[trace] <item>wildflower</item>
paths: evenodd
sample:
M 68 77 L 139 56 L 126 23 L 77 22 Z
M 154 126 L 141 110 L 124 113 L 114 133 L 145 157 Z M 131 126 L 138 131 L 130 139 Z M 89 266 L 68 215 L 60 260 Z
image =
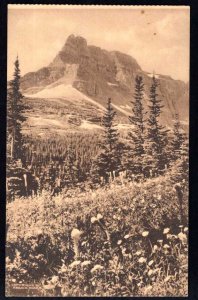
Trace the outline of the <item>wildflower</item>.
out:
M 167 234 L 167 237 L 166 235 L 167 239 L 170 239 L 174 236 L 170 234 Z
M 142 231 L 142 236 L 144 237 L 148 236 L 149 232 L 148 231 L 144 231 L 143 233 Z
M 128 234 L 123 237 L 126 239 L 127 239 L 131 236 Z
M 10 259 L 7 255 L 6 260 L 6 264 L 9 264 L 11 260 Z
M 167 276 L 164 280 L 164 282 L 168 282 L 170 280 L 171 276 Z
M 163 241 L 164 240 L 157 240 L 162 246 Z
M 183 226 L 184 225 L 179 225 L 179 229 L 180 227 L 182 230 Z
M 140 257 L 138 261 L 140 263 L 145 263 L 146 262 L 146 258 L 142 257 Z
M 158 246 L 156 245 L 154 245 L 153 250 L 154 252 L 158 250 Z
M 98 214 L 97 215 L 97 220 L 99 220 L 103 218 L 103 217 L 100 213 Z
M 150 262 L 149 260 L 148 266 L 151 266 L 154 262 L 152 259 Z
M 59 277 L 57 276 L 52 276 L 51 282 L 54 283 L 56 283 L 59 279 Z
M 128 278 L 131 282 L 133 278 L 131 275 L 130 276 L 129 274 Z
M 98 270 L 102 270 L 104 267 L 100 265 L 96 265 L 91 269 L 91 273 L 92 273 Z
M 82 261 L 77 260 L 73 262 L 70 264 L 71 269 L 72 268 L 79 265 L 81 262 Z
M 169 233 L 170 229 L 169 228 L 165 228 L 163 232 L 163 234 L 165 234 Z
M 138 251 L 135 253 L 137 256 L 141 255 L 142 251 Z
M 188 231 L 188 227 L 185 227 L 184 230 L 184 232 L 187 232 Z
M 71 235 L 72 239 L 77 240 L 79 240 L 82 233 L 81 231 L 76 228 L 74 228 L 71 233 Z
M 120 245 L 122 242 L 122 240 L 118 240 L 117 244 Z
M 149 270 L 148 273 L 149 277 L 150 276 L 153 274 L 153 270 Z
M 36 232 L 37 235 L 42 235 L 42 233 L 43 233 L 41 229 L 38 229 Z
M 93 217 L 92 216 L 91 221 L 92 224 L 98 221 L 99 220 L 95 217 Z
M 186 243 L 187 242 L 187 238 L 186 234 L 185 234 L 181 232 L 177 235 L 178 237 L 182 243 Z
M 12 282 L 16 282 L 16 279 L 14 278 L 13 277 Z
M 81 265 L 82 266 L 86 266 L 92 263 L 90 262 L 92 261 L 87 260 L 85 261 L 83 261 Z
M 163 248 L 167 249 L 171 247 L 167 244 L 164 244 Z

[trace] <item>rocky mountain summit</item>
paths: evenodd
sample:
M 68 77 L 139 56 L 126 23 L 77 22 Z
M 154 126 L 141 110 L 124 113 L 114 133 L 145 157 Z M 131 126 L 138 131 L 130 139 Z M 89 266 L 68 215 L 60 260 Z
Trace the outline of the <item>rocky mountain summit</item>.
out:
M 98 47 L 89 45 L 83 37 L 70 35 L 67 39 L 63 47 L 50 64 L 35 72 L 28 73 L 22 77 L 21 82 L 22 91 L 27 97 L 41 99 L 64 99 L 68 98 L 74 105 L 76 97 L 71 98 L 71 92 L 78 93 L 78 101 L 81 98 L 100 108 L 105 106 L 108 97 L 111 97 L 113 105 L 120 115 L 127 117 L 131 110 L 130 103 L 133 99 L 135 78 L 137 74 L 142 76 L 145 84 L 145 107 L 148 103 L 149 91 L 153 74 L 143 71 L 137 61 L 132 57 L 118 51 L 107 51 Z M 168 76 L 156 74 L 159 84 L 158 92 L 159 96 L 163 101 L 164 106 L 162 116 L 162 121 L 166 126 L 171 126 L 176 112 L 179 113 L 180 118 L 184 125 L 188 125 L 189 90 L 188 85 L 179 80 L 175 80 Z

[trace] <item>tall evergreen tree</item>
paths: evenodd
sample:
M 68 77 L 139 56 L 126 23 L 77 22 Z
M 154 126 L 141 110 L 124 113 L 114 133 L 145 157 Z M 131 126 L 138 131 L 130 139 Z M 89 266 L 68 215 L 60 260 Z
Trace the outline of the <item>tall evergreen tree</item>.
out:
M 181 153 L 181 149 L 183 146 L 186 139 L 185 134 L 181 127 L 181 125 L 178 114 L 176 114 L 175 117 L 173 132 L 173 138 L 171 142 L 171 149 L 172 159 L 174 160 L 178 160 L 176 159 L 180 158 Z
M 132 110 L 132 115 L 128 117 L 130 122 L 133 126 L 132 133 L 130 130 L 129 135 L 129 137 L 132 143 L 131 147 L 131 151 L 127 151 L 127 166 L 126 166 L 128 171 L 134 174 L 142 174 L 142 161 L 144 153 L 144 110 L 143 106 L 144 90 L 144 85 L 142 76 L 136 76 L 135 82 L 135 86 L 134 101 L 131 101 L 132 105 L 133 105 Z
M 161 171 L 165 169 L 168 164 L 168 158 L 166 150 L 166 145 L 168 141 L 168 137 L 167 136 L 168 130 L 166 130 L 164 126 L 160 125 L 159 118 L 161 114 L 161 109 L 164 107 L 161 105 L 161 101 L 158 97 L 157 90 L 158 84 L 156 79 L 153 75 L 152 84 L 150 89 L 149 106 L 149 115 L 147 121 L 147 127 L 146 138 L 144 147 L 145 151 L 144 160 L 144 168 L 146 176 L 153 176 L 158 175 Z
M 117 130 L 113 124 L 116 113 L 113 108 L 111 103 L 111 99 L 109 97 L 107 104 L 107 108 L 102 120 L 102 124 L 104 129 L 104 131 L 100 145 L 101 150 L 99 154 L 93 162 L 92 165 L 91 176 L 92 174 L 93 181 L 99 182 L 101 177 L 105 178 L 107 181 L 109 176 L 113 176 L 113 172 L 118 172 L 122 169 L 121 164 L 122 145 L 118 139 L 119 135 Z
M 20 72 L 19 63 L 18 56 L 14 64 L 15 68 L 13 78 L 14 79 L 10 81 L 8 90 L 7 99 L 7 135 L 8 151 L 8 155 L 10 155 L 11 160 L 18 159 L 22 159 L 23 153 L 23 143 L 21 129 L 22 124 L 26 119 L 23 114 L 25 108 L 26 108 L 23 102 L 22 103 L 23 97 L 22 93 L 21 95 L 20 86 Z

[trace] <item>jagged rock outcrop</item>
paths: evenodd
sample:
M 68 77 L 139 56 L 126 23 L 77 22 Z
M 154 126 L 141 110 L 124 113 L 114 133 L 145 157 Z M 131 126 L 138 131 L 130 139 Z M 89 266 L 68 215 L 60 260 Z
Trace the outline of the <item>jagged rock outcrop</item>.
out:
M 29 73 L 22 77 L 21 82 L 21 86 L 24 93 L 34 94 L 50 85 L 66 84 L 70 84 L 78 90 L 104 106 L 108 97 L 112 97 L 112 102 L 118 110 L 120 114 L 126 114 L 130 111 L 128 106 L 133 99 L 135 76 L 138 74 L 143 76 L 145 85 L 145 105 L 148 101 L 149 91 L 153 75 L 143 71 L 135 59 L 129 55 L 116 51 L 107 51 L 95 46 L 91 46 L 87 45 L 87 41 L 82 37 L 70 35 L 67 39 L 62 49 L 48 66 L 41 69 L 36 72 Z M 168 76 L 158 75 L 159 87 L 159 95 L 163 100 L 164 107 L 162 116 L 162 120 L 165 125 L 171 126 L 176 112 L 179 113 L 181 119 L 184 123 L 188 124 L 188 109 L 189 105 L 188 94 L 188 85 L 181 81 L 175 80 Z

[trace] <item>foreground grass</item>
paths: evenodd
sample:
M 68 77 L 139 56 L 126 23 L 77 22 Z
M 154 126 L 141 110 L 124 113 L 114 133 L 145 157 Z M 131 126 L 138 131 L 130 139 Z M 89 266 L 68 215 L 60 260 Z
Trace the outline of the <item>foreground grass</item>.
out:
M 150 180 L 142 184 L 128 183 L 124 185 L 114 184 L 109 187 L 83 193 L 76 190 L 51 198 L 47 192 L 33 199 L 18 199 L 7 205 L 7 218 L 9 225 L 7 240 L 7 281 L 8 285 L 14 282 L 29 283 L 36 282 L 41 284 L 44 295 L 79 296 L 137 296 L 141 295 L 160 296 L 187 296 L 187 288 L 187 195 L 184 191 L 183 204 L 183 225 L 180 219 L 180 209 L 176 192 L 168 175 Z

